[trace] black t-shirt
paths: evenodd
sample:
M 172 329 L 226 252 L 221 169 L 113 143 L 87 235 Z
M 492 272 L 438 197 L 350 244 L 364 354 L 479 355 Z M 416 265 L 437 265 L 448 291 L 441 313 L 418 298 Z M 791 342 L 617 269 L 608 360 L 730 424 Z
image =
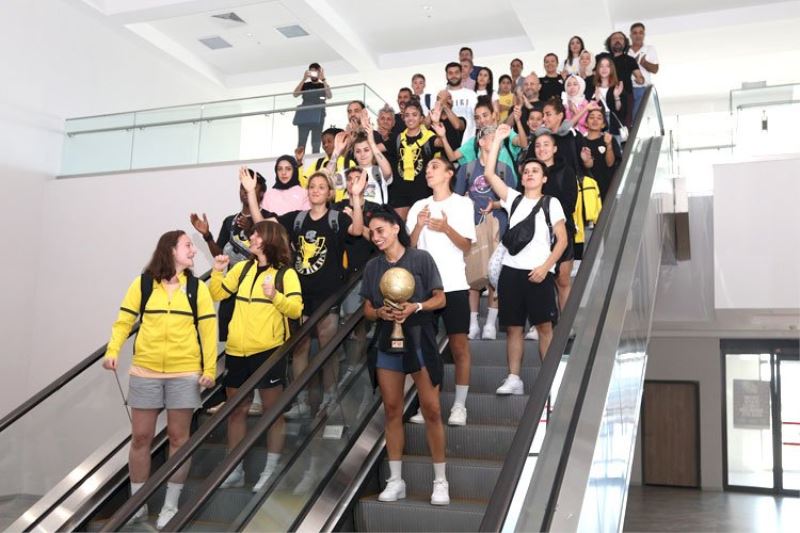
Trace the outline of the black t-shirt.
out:
M 452 124 L 449 119 L 443 119 L 442 122 L 445 128 L 445 136 L 450 146 L 455 149 L 457 147 L 461 146 L 466 127 L 466 121 L 463 117 L 457 116 L 458 120 L 461 122 L 462 126 L 461 130 L 456 129 Z
M 406 126 L 403 117 L 402 113 L 395 113 L 395 122 L 393 128 L 391 132 L 391 137 L 396 138 L 402 131 L 406 129 Z
M 639 66 L 635 58 L 631 57 L 626 53 L 616 56 L 605 51 L 604 53 L 598 54 L 595 59 L 597 64 L 601 58 L 608 57 L 612 59 L 614 63 L 618 80 L 623 82 L 625 93 L 632 95 L 633 91 L 632 79 L 631 77 L 634 71 L 639 69 Z
M 421 130 L 418 135 L 407 137 L 405 145 L 401 144 L 394 173 L 389 196 L 393 206 L 402 207 L 407 206 L 395 203 L 396 199 L 409 206 L 415 201 L 431 195 L 433 191 L 428 187 L 425 177 L 426 168 L 429 161 L 436 157 L 437 149 L 434 144 L 437 135 L 432 135 L 425 144 L 421 142 L 423 134 Z M 402 143 L 402 138 L 395 142 Z
M 362 236 L 353 236 L 348 233 L 345 239 L 345 248 L 347 252 L 348 262 L 348 271 L 353 272 L 362 270 L 368 261 L 376 251 L 376 249 L 369 239 Z M 362 213 L 365 223 L 374 211 L 381 207 L 377 204 L 366 200 L 362 208 Z M 334 205 L 335 209 L 342 212 L 350 206 L 350 200 L 346 199 L 338 202 Z
M 394 267 L 400 267 L 406 269 L 414 276 L 415 282 L 414 292 L 409 301 L 413 303 L 423 302 L 431 298 L 434 290 L 443 290 L 443 285 L 439 271 L 431 255 L 426 251 L 408 247 L 397 263 L 391 264 L 382 253 L 369 261 L 364 269 L 363 281 L 360 294 L 371 302 L 376 309 L 383 306 L 383 296 L 379 287 L 381 278 L 386 271 Z
M 312 219 L 310 211 L 307 213 L 299 230 L 295 233 L 294 224 L 299 211 L 292 211 L 277 218 L 286 229 L 294 251 L 295 261 L 294 269 L 299 273 L 304 299 L 307 295 L 310 301 L 328 296 L 341 282 L 344 278 L 343 254 L 345 250 L 345 239 L 352 220 L 346 213 L 339 212 L 337 217 L 338 232 L 333 229 L 329 223 L 329 216 L 327 212 L 318 220 Z
M 588 147 L 591 151 L 593 159 L 593 166 L 589 171 L 591 176 L 597 181 L 601 196 L 604 202 L 614 172 L 621 162 L 621 150 L 616 140 L 612 140 L 612 146 L 615 156 L 615 162 L 614 166 L 610 167 L 606 164 L 606 148 L 602 135 L 593 141 L 583 136 L 580 142 L 581 148 Z
M 242 217 L 246 223 L 241 227 L 235 223 L 239 213 L 226 217 L 223 221 L 222 226 L 218 237 L 216 243 L 223 252 L 231 258 L 230 267 L 249 256 L 249 237 L 251 233 L 253 225 L 251 217 Z M 275 214 L 261 208 L 261 214 L 264 219 L 272 218 L 276 218 Z
M 302 85 L 301 90 L 302 106 L 319 105 L 324 105 L 326 100 L 325 89 L 325 84 L 321 82 L 307 81 Z
M 565 164 L 565 161 L 561 157 L 557 155 L 553 166 L 548 167 L 549 175 L 547 180 L 542 187 L 543 194 L 557 198 L 561 204 L 566 218 L 566 226 L 569 231 L 574 232 L 574 226 L 573 215 L 577 201 L 578 190 L 577 185 L 577 179 L 574 170 Z
M 539 98 L 541 101 L 546 103 L 551 97 L 556 97 L 561 98 L 561 94 L 564 89 L 564 82 L 562 76 L 550 77 L 547 76 L 539 78 L 541 87 L 539 94 Z

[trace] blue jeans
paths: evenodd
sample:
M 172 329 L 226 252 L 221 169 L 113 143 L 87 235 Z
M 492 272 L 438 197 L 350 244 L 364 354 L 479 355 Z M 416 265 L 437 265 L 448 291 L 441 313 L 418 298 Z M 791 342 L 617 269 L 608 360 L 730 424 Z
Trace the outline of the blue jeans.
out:
M 646 87 L 633 87 L 633 110 L 632 121 L 635 122 L 638 112 L 639 107 L 643 96 L 646 89 Z

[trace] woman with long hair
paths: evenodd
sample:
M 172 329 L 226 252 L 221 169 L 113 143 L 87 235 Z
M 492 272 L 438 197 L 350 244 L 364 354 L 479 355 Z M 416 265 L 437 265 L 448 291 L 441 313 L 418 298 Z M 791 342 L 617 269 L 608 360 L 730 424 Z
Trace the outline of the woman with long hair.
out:
M 390 476 L 378 499 L 387 502 L 405 498 L 406 490 L 402 475 L 402 457 L 404 444 L 403 405 L 405 375 L 411 374 L 417 387 L 434 469 L 433 491 L 430 502 L 435 505 L 449 505 L 449 488 L 445 473 L 445 438 L 439 398 L 439 391 L 443 376 L 443 366 L 436 347 L 433 312 L 446 306 L 442 280 L 433 258 L 428 252 L 413 248 L 403 220 L 393 209 L 387 207 L 372 213 L 369 223 L 370 238 L 380 254 L 368 262 L 364 270 L 361 294 L 364 298 L 364 314 L 368 321 L 377 321 L 378 353 L 371 353 L 368 362 L 373 382 L 380 387 L 386 418 L 386 442 Z M 415 279 L 414 291 L 409 301 L 391 306 L 386 303 L 380 289 L 381 277 L 391 268 L 402 268 L 409 272 Z M 389 349 L 394 322 L 401 323 L 405 339 L 404 352 L 396 353 Z
M 288 320 L 299 319 L 302 313 L 303 303 L 298 275 L 291 267 L 291 256 L 287 234 L 283 227 L 273 221 L 261 221 L 254 226 L 249 241 L 251 256 L 248 260 L 240 262 L 224 274 L 230 258 L 224 254 L 215 257 L 210 283 L 211 294 L 217 301 L 235 294 L 237 300 L 225 349 L 227 373 L 224 382 L 228 399 L 234 396 L 241 386 L 290 336 Z M 270 428 L 267 439 L 267 462 L 252 491 L 258 492 L 276 471 L 284 439 L 284 420 L 281 416 Z M 256 385 L 265 409 L 270 408 L 282 393 L 287 371 L 286 358 L 282 358 Z M 249 398 L 237 406 L 228 419 L 227 436 L 229 450 L 234 448 L 246 434 L 246 419 L 251 402 Z M 242 487 L 246 479 L 241 462 L 223 483 L 221 488 Z
M 216 316 L 208 288 L 194 277 L 191 270 L 196 249 L 188 235 L 179 229 L 162 234 L 145 271 L 130 284 L 113 327 L 103 362 L 104 369 L 116 371 L 120 350 L 128 337 L 138 316 L 141 326 L 134 342 L 134 353 L 130 374 L 128 404 L 131 408 L 132 435 L 129 456 L 129 465 L 132 495 L 138 491 L 150 475 L 152 442 L 160 409 L 166 408 L 170 456 L 188 440 L 193 411 L 201 406 L 200 389 L 214 386 L 216 375 Z M 177 512 L 180 495 L 190 467 L 190 461 L 186 461 L 168 482 L 164 503 L 157 520 L 157 528 L 163 528 Z M 148 512 L 145 504 L 134 514 L 133 521 L 146 520 Z
M 570 75 L 580 75 L 580 56 L 585 51 L 584 40 L 579 36 L 575 35 L 569 39 L 567 52 L 563 61 L 561 74 L 565 78 Z
M 323 172 L 316 172 L 309 177 L 307 193 L 311 207 L 305 211 L 292 211 L 277 218 L 289 234 L 289 241 L 294 250 L 294 268 L 299 274 L 303 292 L 304 306 L 303 319 L 306 319 L 322 306 L 331 294 L 331 288 L 339 286 L 345 277 L 344 254 L 346 235 L 359 236 L 363 234 L 363 207 L 359 202 L 352 206 L 352 216 L 329 207 L 334 194 L 333 178 Z M 320 348 L 324 347 L 335 334 L 338 321 L 338 308 L 334 306 L 326 310 L 326 316 L 319 321 L 316 328 Z M 292 372 L 295 379 L 307 368 L 310 345 L 310 338 L 305 338 L 296 348 L 293 355 Z M 323 406 L 334 400 L 336 381 L 336 365 L 330 364 L 323 367 Z M 298 394 L 298 402 L 285 414 L 289 418 L 298 418 L 310 414 L 307 390 Z M 366 176 L 362 176 L 351 187 L 352 194 L 359 195 L 365 190 Z
M 618 79 L 615 64 L 611 57 L 603 55 L 598 59 L 595 70 L 594 75 L 586 80 L 587 82 L 585 95 L 587 99 L 594 100 L 604 107 L 606 114 L 606 121 L 611 134 L 615 136 L 621 145 L 620 128 L 627 114 L 627 98 L 624 92 L 624 82 Z

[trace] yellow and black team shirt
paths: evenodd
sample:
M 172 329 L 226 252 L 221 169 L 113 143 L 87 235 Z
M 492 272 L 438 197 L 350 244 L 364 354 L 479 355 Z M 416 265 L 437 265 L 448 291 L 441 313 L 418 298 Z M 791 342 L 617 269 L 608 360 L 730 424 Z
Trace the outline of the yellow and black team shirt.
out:
M 180 286 L 170 295 L 162 283 L 153 282 L 153 289 L 146 305 L 134 346 L 133 365 L 156 372 L 169 373 L 201 371 L 201 348 L 202 344 L 202 375 L 216 379 L 217 342 L 217 329 L 215 309 L 208 288 L 202 283 L 198 283 L 197 305 L 198 315 L 198 325 L 196 330 L 190 304 L 186 292 L 186 276 L 182 273 L 178 275 Z M 141 277 L 139 276 L 130 285 L 124 298 L 107 347 L 106 357 L 117 358 L 119 353 L 138 317 L 141 301 Z
M 423 126 L 418 135 L 409 137 L 407 128 L 400 135 L 397 141 L 398 149 L 396 170 L 392 183 L 391 196 L 396 194 L 415 199 L 420 199 L 432 194 L 425 178 L 427 164 L 432 158 L 441 156 L 434 144 L 437 135 Z
M 346 185 L 343 172 L 346 168 L 351 168 L 357 166 L 355 161 L 344 156 L 339 156 L 337 160 L 334 176 L 335 192 L 334 202 L 338 202 L 345 198 L 346 194 Z M 299 168 L 299 180 L 300 184 L 303 188 L 307 188 L 309 176 L 318 171 L 324 170 L 330 161 L 329 157 L 323 156 L 304 168 Z
M 251 265 L 240 285 L 239 279 L 247 261 L 243 261 L 233 266 L 226 274 L 213 269 L 209 285 L 210 292 L 214 300 L 221 300 L 236 294 L 236 303 L 230 323 L 225 351 L 227 355 L 244 357 L 252 355 L 280 346 L 289 336 L 287 319 L 299 319 L 303 309 L 303 301 L 300 282 L 297 273 L 290 268 L 283 274 L 283 292 L 276 292 L 275 298 L 271 300 L 265 296 L 262 287 L 267 276 L 275 283 L 278 270 L 272 267 L 260 267 L 256 264 Z

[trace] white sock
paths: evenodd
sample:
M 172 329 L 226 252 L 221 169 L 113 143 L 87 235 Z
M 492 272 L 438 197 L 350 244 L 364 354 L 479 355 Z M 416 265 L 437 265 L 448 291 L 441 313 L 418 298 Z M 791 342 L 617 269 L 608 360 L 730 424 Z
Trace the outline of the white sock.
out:
M 267 455 L 267 459 L 265 467 L 265 470 L 276 467 L 281 457 L 281 453 L 273 453 L 269 452 Z
M 131 482 L 130 484 L 130 488 L 131 496 L 132 496 L 141 489 L 141 488 L 144 484 L 143 482 L 141 483 L 137 483 Z
M 510 372 L 507 379 L 512 382 L 521 380 L 520 379 L 519 376 L 511 373 Z
M 446 481 L 446 463 L 442 462 L 443 463 L 433 463 L 434 475 L 434 480 L 436 481 L 441 480 Z
M 402 460 L 392 461 L 388 461 L 389 465 L 390 473 L 390 480 L 398 480 L 402 479 Z
M 492 324 L 490 325 L 494 326 L 497 318 L 498 310 L 497 308 L 493 308 L 489 307 L 487 311 L 487 324 Z
M 469 388 L 469 385 L 455 385 L 455 395 L 454 404 L 460 404 L 461 406 L 465 406 L 465 404 Z
M 297 402 L 300 403 L 307 404 L 308 402 L 308 391 L 302 391 L 298 393 L 297 398 Z
M 470 312 L 470 325 L 474 324 L 478 324 L 478 317 L 479 313 L 477 312 Z
M 253 404 L 258 405 L 263 405 L 261 397 L 258 391 L 259 390 L 254 390 Z
M 168 482 L 166 492 L 164 503 L 164 507 L 168 506 L 173 508 L 177 508 L 181 492 L 184 486 L 184 483 L 176 483 Z

